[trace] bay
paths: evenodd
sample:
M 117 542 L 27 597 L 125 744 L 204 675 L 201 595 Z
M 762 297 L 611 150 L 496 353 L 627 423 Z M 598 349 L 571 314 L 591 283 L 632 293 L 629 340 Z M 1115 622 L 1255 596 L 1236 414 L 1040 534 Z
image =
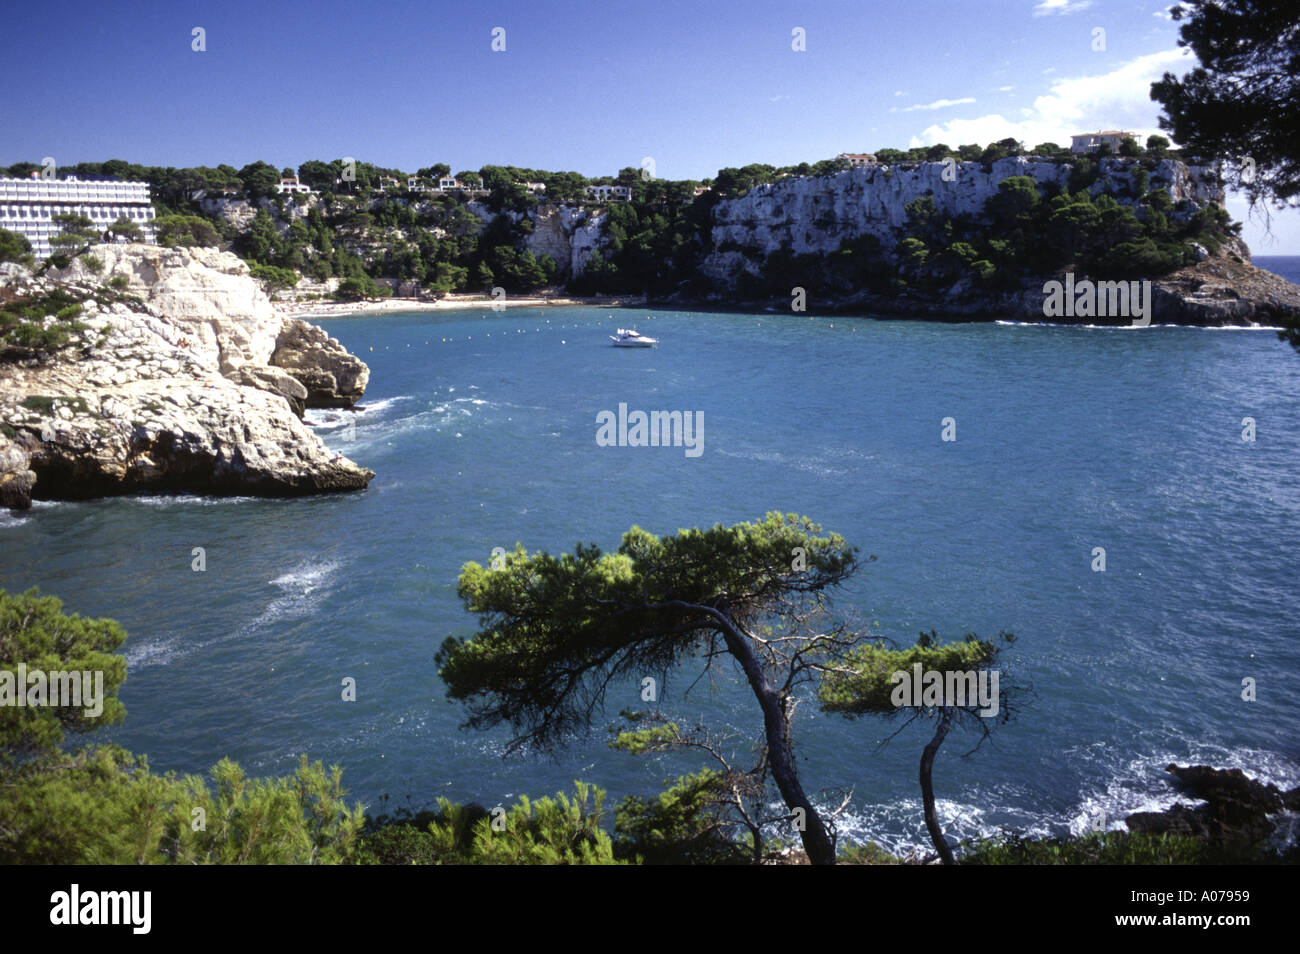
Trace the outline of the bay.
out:
M 974 735 L 951 737 L 934 768 L 941 819 L 957 838 L 996 830 L 1079 831 L 1097 809 L 1117 826 L 1125 813 L 1172 803 L 1163 766 L 1186 759 L 1244 769 L 1285 786 L 1300 784 L 1300 637 L 1294 579 L 1300 512 L 1300 357 L 1268 330 L 1126 329 L 913 322 L 795 316 L 552 308 L 334 319 L 321 324 L 372 366 L 364 411 L 309 413 L 324 440 L 378 474 L 366 493 L 288 501 L 150 497 L 50 504 L 0 518 L 0 587 L 40 586 L 80 614 L 113 616 L 128 630 L 127 722 L 102 736 L 149 756 L 155 769 L 200 773 L 227 754 L 255 775 L 291 771 L 299 753 L 342 765 L 350 793 L 375 807 L 427 807 L 439 796 L 489 805 L 556 792 L 582 777 L 619 796 L 658 791 L 667 778 L 702 766 L 698 758 L 638 758 L 607 749 L 605 727 L 621 708 L 643 708 L 638 682 L 615 686 L 594 735 L 559 754 L 501 758 L 507 733 L 463 730 L 432 663 L 441 640 L 475 631 L 454 590 L 460 565 L 516 544 L 562 552 L 581 540 L 612 549 L 634 523 L 654 532 L 760 518 L 769 510 L 804 513 L 876 557 L 837 598 L 846 616 L 905 644 L 932 627 L 948 638 L 1013 630 L 1012 670 L 1034 693 L 1017 717 L 968 758 Z M 926 844 L 915 771 L 928 726 L 913 726 L 880 748 L 893 723 L 830 718 L 805 701 L 795 721 L 801 768 L 808 789 L 854 788 L 848 834 L 900 849 Z M 726 732 L 742 750 L 759 726 L 754 702 L 731 669 L 692 687 L 694 668 L 661 687 L 664 712 Z M 680 447 L 599 447 L 596 415 L 627 408 L 703 413 L 703 454 L 692 458 Z M 657 350 L 612 349 L 607 335 L 630 324 L 662 341 Z M 207 572 L 191 571 L 192 547 L 205 547 Z M 357 702 L 341 701 L 343 678 L 357 679 Z M 1258 701 L 1241 700 L 1245 677 L 1257 680 Z M 1106 572 L 1090 569 L 1097 546 L 1107 549 Z M 946 417 L 956 421 L 956 441 L 940 440 Z M 1256 421 L 1256 441 L 1242 441 L 1245 417 Z

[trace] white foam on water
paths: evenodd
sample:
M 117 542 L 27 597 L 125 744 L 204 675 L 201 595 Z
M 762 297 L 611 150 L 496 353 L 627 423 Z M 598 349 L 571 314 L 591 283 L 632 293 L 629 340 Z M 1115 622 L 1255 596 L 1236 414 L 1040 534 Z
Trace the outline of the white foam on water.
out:
M 377 414 L 400 402 L 411 400 L 413 396 L 407 395 L 399 395 L 389 398 L 381 399 L 377 401 L 364 403 L 353 411 L 347 413 L 359 414 L 363 416 Z
M 774 451 L 753 450 L 747 451 L 735 451 L 721 450 L 716 452 L 723 456 L 766 463 L 777 464 L 790 467 L 822 477 L 842 476 L 851 472 L 847 469 L 830 465 L 820 456 L 801 454 L 788 455 Z
M 1102 762 L 1105 786 L 1083 794 L 1071 818 L 1066 819 L 1071 834 L 1078 835 L 1090 830 L 1092 819 L 1102 812 L 1107 830 L 1127 830 L 1124 820 L 1127 816 L 1139 812 L 1161 812 L 1180 802 L 1194 807 L 1205 803 L 1183 792 L 1167 769 L 1169 764 L 1192 765 L 1202 764 L 1221 769 L 1240 769 L 1247 777 L 1287 790 L 1300 784 L 1300 765 L 1277 753 L 1251 749 L 1232 749 L 1212 743 L 1190 742 L 1186 752 L 1163 751 L 1130 759 L 1121 764 L 1109 764 L 1102 747 L 1092 746 L 1082 752 L 1067 753 Z
M 338 568 L 337 562 L 314 563 L 303 564 L 291 571 L 270 581 L 274 585 L 278 586 L 287 592 L 307 594 L 325 584 Z
M 1165 768 L 1171 763 L 1183 765 L 1205 764 L 1224 769 L 1241 769 L 1248 777 L 1288 790 L 1300 784 L 1300 764 L 1278 753 L 1251 749 L 1233 749 L 1210 743 L 1189 743 L 1188 752 L 1165 751 L 1120 761 L 1110 757 L 1105 746 L 1097 745 L 1066 751 L 1065 756 L 1097 763 L 1096 773 L 1106 779 L 1103 785 L 1081 793 L 1075 806 L 1060 813 L 1032 809 L 1033 799 L 1010 792 L 992 792 L 976 804 L 937 796 L 936 809 L 942 829 L 951 842 L 963 842 L 1013 833 L 1029 838 L 1079 836 L 1091 831 L 1100 813 L 1103 830 L 1128 831 L 1124 818 L 1137 812 L 1162 812 L 1179 802 L 1194 807 L 1203 803 L 1182 792 Z M 915 860 L 935 853 L 924 824 L 920 795 L 878 805 L 855 805 L 836 822 L 844 840 L 855 843 L 873 841 L 892 854 Z M 1294 829 L 1300 829 L 1300 814 L 1280 813 L 1272 817 L 1280 830 L 1272 839 L 1277 843 Z
M 250 496 L 209 496 L 184 494 L 168 495 L 145 494 L 122 497 L 125 501 L 151 507 L 194 506 L 211 506 L 248 503 L 264 499 Z
M 304 418 L 304 423 L 317 430 L 331 430 L 347 426 L 351 422 L 367 421 L 381 415 L 391 407 L 405 401 L 412 400 L 411 395 L 400 395 L 363 404 L 351 409 L 311 409 Z
M 341 565 L 335 561 L 308 562 L 299 564 L 288 572 L 270 581 L 271 585 L 278 587 L 283 594 L 271 601 L 260 615 L 239 630 L 239 636 L 270 623 L 309 616 L 332 590 L 332 584 Z
M 28 511 L 6 510 L 0 510 L 0 529 L 22 526 L 31 520 L 37 511 L 50 510 L 61 507 L 74 506 L 85 502 L 79 501 L 39 500 L 33 498 Z
M 1280 327 L 1255 324 L 1241 326 L 1237 325 L 1217 326 L 1188 325 L 1164 323 L 1146 325 L 1118 324 L 1103 325 L 1036 321 L 1020 321 L 999 319 L 994 321 L 994 325 L 1025 328 L 1071 328 L 1085 330 L 1143 330 L 1152 331 L 1160 329 L 1178 329 L 1212 331 L 1279 331 L 1284 329 Z
M 837 827 L 843 840 L 852 843 L 874 842 L 891 854 L 915 861 L 936 854 L 924 821 L 923 806 L 919 794 L 886 804 L 862 806 L 846 812 L 837 819 Z M 1051 834 L 1050 822 L 1018 806 L 1004 804 L 1001 797 L 993 795 L 989 803 L 973 804 L 940 797 L 935 798 L 935 809 L 942 830 L 950 845 L 995 836 L 1007 830 L 1014 830 L 1030 837 L 1045 837 Z M 829 810 L 832 806 L 817 806 Z
M 1172 327 L 1201 327 L 1207 331 L 1281 331 L 1286 329 L 1280 326 L 1268 326 L 1253 324 L 1248 326 L 1169 326 Z
M 123 652 L 129 672 L 151 666 L 165 666 L 203 644 L 185 644 L 176 636 L 167 636 L 156 640 L 127 646 Z
M 128 645 L 124 651 L 128 669 L 167 665 L 191 655 L 195 651 L 218 642 L 240 637 L 274 622 L 296 619 L 311 614 L 329 593 L 340 564 L 333 561 L 303 562 L 270 582 L 283 593 L 269 602 L 261 614 L 232 633 L 222 634 L 212 638 L 197 640 L 188 634 L 167 633 L 151 640 Z
M 355 418 L 355 413 L 351 412 L 329 409 L 314 409 L 309 416 L 304 416 L 303 423 L 309 427 L 318 430 L 330 430 L 344 426 L 348 421 Z

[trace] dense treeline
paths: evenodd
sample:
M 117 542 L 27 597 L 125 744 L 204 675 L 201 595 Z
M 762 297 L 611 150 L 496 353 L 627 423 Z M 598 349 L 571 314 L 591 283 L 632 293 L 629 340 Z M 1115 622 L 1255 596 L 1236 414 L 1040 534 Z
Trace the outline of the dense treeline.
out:
M 565 281 L 575 294 L 705 295 L 715 290 L 699 271 L 700 262 L 712 249 L 711 221 L 714 204 L 788 177 L 831 175 L 843 169 L 836 159 L 781 167 L 759 164 L 721 169 L 713 180 L 666 180 L 629 166 L 610 178 L 497 165 L 457 172 L 458 190 L 436 191 L 439 180 L 452 174 L 448 164 L 433 164 L 409 176 L 400 170 L 338 159 L 304 161 L 295 172 L 300 182 L 316 191 L 315 198 L 277 192 L 278 181 L 295 173 L 258 160 L 239 169 L 226 165 L 177 169 L 110 160 L 61 167 L 61 175 L 110 176 L 150 182 L 159 217 L 156 226 L 161 244 L 214 245 L 228 243 L 272 290 L 295 286 L 300 275 L 315 281 L 339 278 L 339 297 L 362 298 L 383 293 L 375 278 L 414 283 L 436 294 L 503 288 L 513 294 Z M 1151 136 L 1145 147 L 1124 139 L 1117 154 L 1130 160 L 1128 204 L 1090 193 L 1108 146 L 1090 156 L 1073 156 L 1057 143 L 1041 143 L 1027 153 L 1072 164 L 1068 190 L 1040 189 L 1024 176 L 1007 179 L 979 219 L 941 217 L 929 196 L 909 204 L 907 225 L 892 248 L 871 237 L 855 238 L 828 255 L 798 255 L 783 248 L 735 274 L 740 298 L 788 297 L 794 284 L 816 289 L 824 295 L 948 287 L 963 278 L 983 288 L 1011 287 L 1024 276 L 1075 266 L 1100 276 L 1159 275 L 1193 260 L 1192 240 L 1214 251 L 1233 231 L 1223 210 L 1205 209 L 1193 216 L 1178 214 L 1164 191 L 1148 189 L 1150 171 L 1158 160 L 1177 156 L 1163 137 Z M 581 275 L 527 247 L 543 205 L 570 204 L 575 224 L 599 215 L 602 243 Z M 876 160 L 890 168 L 946 160 L 988 164 L 1026 151 L 1010 138 L 987 146 L 935 146 L 878 150 Z M 236 228 L 204 198 L 245 198 L 256 211 Z M 585 191 L 590 184 L 626 187 L 630 201 L 593 202 Z M 41 169 L 33 163 L 17 163 L 0 173 L 23 177 Z

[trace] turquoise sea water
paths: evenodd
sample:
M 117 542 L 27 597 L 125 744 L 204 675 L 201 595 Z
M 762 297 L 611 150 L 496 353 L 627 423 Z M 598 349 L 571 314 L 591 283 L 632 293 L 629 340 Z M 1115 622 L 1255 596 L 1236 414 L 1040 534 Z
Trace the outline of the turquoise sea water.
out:
M 652 791 L 701 760 L 637 758 L 607 749 L 603 727 L 624 707 L 641 707 L 638 684 L 613 688 L 606 722 L 555 759 L 539 754 L 501 759 L 506 734 L 460 730 L 461 710 L 446 700 L 432 660 L 443 638 L 475 629 L 454 593 L 459 565 L 515 543 L 558 551 L 589 540 L 611 549 L 633 523 L 656 532 L 753 519 L 772 509 L 805 513 L 876 557 L 839 596 L 838 607 L 878 632 L 909 643 L 922 628 L 951 637 L 1014 630 L 1013 670 L 1035 692 L 1018 716 L 971 756 L 972 734 L 950 737 L 934 768 L 941 818 L 958 838 L 1003 827 L 1038 833 L 1083 828 L 1085 815 L 1101 808 L 1116 826 L 1124 813 L 1173 801 L 1161 770 L 1172 759 L 1241 767 L 1286 786 L 1300 784 L 1300 638 L 1294 570 L 1300 547 L 1300 357 L 1267 330 L 1107 329 L 754 315 L 550 309 L 327 320 L 325 328 L 371 364 L 371 385 L 362 412 L 312 412 L 324 440 L 378 473 L 368 492 L 293 501 L 139 498 L 52 504 L 0 517 L 0 587 L 40 586 L 80 613 L 116 617 L 128 630 L 127 722 L 110 735 L 163 769 L 201 771 L 226 754 L 260 775 L 290 770 L 300 752 L 340 765 L 355 797 L 424 807 L 440 795 L 490 804 L 554 792 L 583 777 L 619 796 Z M 917 725 L 879 748 L 892 723 L 834 719 L 802 705 L 795 726 L 806 788 L 855 788 L 850 832 L 898 848 L 925 844 L 915 769 L 928 730 Z M 595 415 L 623 402 L 631 409 L 703 411 L 704 454 L 690 459 L 681 448 L 597 447 Z M 711 685 L 686 669 L 664 691 L 665 712 L 704 719 L 742 744 L 760 725 L 753 701 L 731 668 Z M 630 323 L 663 341 L 658 350 L 613 350 L 606 335 Z M 193 546 L 206 547 L 207 572 L 191 572 Z M 357 679 L 358 701 L 342 703 L 340 681 Z M 1241 701 L 1244 677 L 1257 680 L 1258 702 Z M 1092 549 L 1106 548 L 1107 571 L 1092 572 Z M 940 441 L 943 418 L 955 418 L 957 441 Z M 1256 420 L 1257 441 L 1242 441 L 1243 417 Z

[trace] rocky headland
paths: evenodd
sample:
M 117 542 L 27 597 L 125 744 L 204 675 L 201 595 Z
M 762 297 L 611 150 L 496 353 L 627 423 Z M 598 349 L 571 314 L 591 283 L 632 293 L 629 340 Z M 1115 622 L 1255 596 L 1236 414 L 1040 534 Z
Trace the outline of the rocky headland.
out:
M 1043 193 L 1069 191 L 1073 167 L 1067 162 L 1032 156 L 1013 156 L 993 162 L 916 162 L 897 167 L 873 166 L 821 177 L 793 177 L 756 187 L 743 196 L 718 202 L 712 211 L 708 247 L 699 268 L 714 290 L 704 295 L 689 291 L 672 296 L 668 302 L 685 305 L 698 302 L 748 310 L 772 305 L 771 298 L 750 299 L 743 293 L 748 280 L 761 278 L 767 257 L 784 249 L 796 255 L 833 256 L 843 243 L 868 238 L 875 240 L 896 269 L 898 243 L 906 236 L 909 203 L 930 199 L 940 219 L 963 218 L 997 232 L 984 209 L 1003 181 L 1014 176 L 1031 179 Z M 1210 326 L 1284 325 L 1300 317 L 1300 287 L 1253 265 L 1247 244 L 1233 236 L 1213 250 L 1190 241 L 1197 262 L 1151 278 L 1152 323 Z M 809 288 L 806 306 L 810 313 L 849 313 L 954 321 L 1006 319 L 1029 322 L 1053 321 L 1044 317 L 1044 282 L 1064 277 L 1060 273 L 1027 276 L 1013 288 L 992 289 L 967 276 L 926 289 L 915 285 L 886 292 Z M 1224 188 L 1214 167 L 1169 159 L 1149 163 L 1149 170 L 1136 159 L 1103 158 L 1087 191 L 1096 201 L 1104 197 L 1145 217 L 1140 198 L 1147 189 L 1167 196 L 1170 221 L 1186 222 L 1205 210 L 1223 206 Z M 1129 317 L 1092 317 L 1079 323 L 1129 324 Z M 1105 278 L 1074 269 L 1077 280 Z
M 1189 836 L 1218 847 L 1248 850 L 1277 836 L 1282 816 L 1300 812 L 1300 787 L 1285 792 L 1272 784 L 1252 779 L 1239 769 L 1217 769 L 1206 765 L 1180 766 L 1171 763 L 1167 768 L 1180 792 L 1194 800 L 1203 800 L 1201 805 L 1190 805 L 1180 802 L 1161 812 L 1139 812 L 1126 817 L 1125 822 L 1131 832 Z
M 1207 250 L 1200 261 L 1151 280 L 1151 323 L 1158 324 L 1215 327 L 1283 326 L 1295 322 L 1300 313 L 1300 286 L 1252 264 L 1248 247 L 1238 238 L 1211 255 Z M 970 281 L 959 281 L 949 288 L 936 291 L 911 290 L 885 295 L 862 292 L 823 302 L 809 300 L 809 312 L 879 315 L 941 321 L 975 321 L 1006 320 L 1034 323 L 1055 321 L 1100 325 L 1130 325 L 1131 317 L 1100 316 L 1055 319 L 1044 316 L 1044 280 L 1061 280 L 1061 275 L 1038 276 L 1012 291 L 992 292 L 975 288 Z M 1087 273 L 1079 273 L 1078 280 L 1089 280 Z
M 279 314 L 237 255 L 204 248 L 107 245 L 97 246 L 65 268 L 38 274 L 16 264 L 0 265 L 0 309 L 51 312 L 34 326 L 69 329 L 68 342 L 56 348 L 25 348 L 10 338 L 0 350 L 0 505 L 20 509 L 36 499 L 81 499 L 138 492 L 179 492 L 220 495 L 292 496 L 366 488 L 374 473 L 330 451 L 301 420 L 305 407 L 351 408 L 365 392 L 369 368 L 316 326 Z

